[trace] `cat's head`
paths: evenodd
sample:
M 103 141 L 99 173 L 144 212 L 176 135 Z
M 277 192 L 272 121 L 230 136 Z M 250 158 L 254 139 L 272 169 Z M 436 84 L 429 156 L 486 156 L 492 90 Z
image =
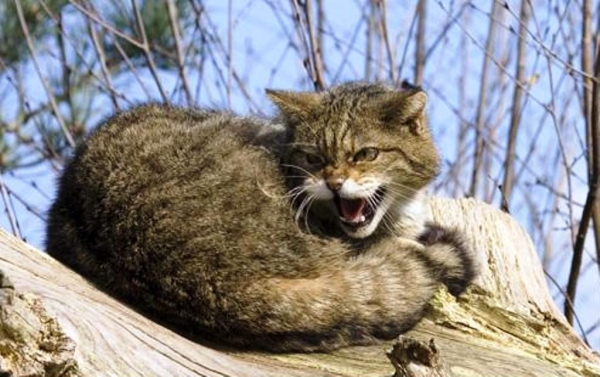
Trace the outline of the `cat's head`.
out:
M 371 235 L 381 223 L 397 221 L 395 210 L 413 199 L 417 193 L 435 177 L 439 168 L 439 158 L 425 119 L 426 93 L 420 89 L 396 90 L 381 84 L 350 83 L 338 86 L 322 93 L 278 91 L 268 90 L 267 94 L 280 111 L 288 133 L 284 162 L 287 178 L 292 190 L 291 195 L 300 194 L 304 202 L 298 206 L 298 211 L 308 211 L 309 206 L 323 212 L 324 207 L 350 238 L 365 238 Z

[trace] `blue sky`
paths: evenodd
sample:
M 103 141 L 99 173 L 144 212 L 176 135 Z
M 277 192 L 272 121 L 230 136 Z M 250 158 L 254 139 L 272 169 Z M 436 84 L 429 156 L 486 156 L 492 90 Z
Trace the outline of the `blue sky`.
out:
M 519 138 L 518 155 L 527 164 L 517 164 L 517 170 L 523 172 L 511 203 L 511 214 L 529 231 L 545 260 L 547 271 L 564 286 L 570 263 L 571 239 L 582 207 L 576 205 L 569 207 L 569 202 L 584 203 L 586 191 L 585 164 L 581 156 L 584 125 L 577 96 L 582 80 L 575 74 L 568 74 L 566 67 L 569 62 L 577 62 L 577 13 L 559 1 L 537 2 L 529 30 L 527 66 L 528 92 Z M 312 88 L 302 64 L 303 53 L 298 50 L 298 37 L 289 20 L 291 11 L 286 2 L 250 0 L 233 0 L 230 20 L 226 1 L 206 1 L 205 27 L 223 42 L 223 51 L 216 48 L 214 57 L 208 58 L 202 78 L 194 68 L 188 71 L 197 105 L 232 109 L 239 113 L 273 114 L 273 109 L 264 96 L 264 88 L 307 90 Z M 444 171 L 435 184 L 436 194 L 462 196 L 467 192 L 471 168 L 470 156 L 473 146 L 473 133 L 469 131 L 459 140 L 462 125 L 474 122 L 479 91 L 483 53 L 491 5 L 490 1 L 479 1 L 463 7 L 464 1 L 429 1 L 426 45 L 428 54 L 423 86 L 429 93 L 430 122 L 445 162 Z M 495 62 L 490 69 L 494 78 L 486 89 L 489 95 L 486 111 L 487 139 L 491 149 L 488 171 L 477 197 L 497 206 L 501 200 L 495 187 L 502 176 L 502 156 L 511 105 L 515 54 L 518 2 L 508 1 L 509 8 L 498 20 L 500 30 L 492 52 Z M 327 84 L 365 78 L 366 37 L 363 1 L 325 1 L 327 20 L 325 26 L 324 51 Z M 399 77 L 412 80 L 414 64 L 412 36 L 415 1 L 388 1 L 387 20 L 392 54 Z M 23 169 L 1 176 L 7 186 L 41 213 L 45 213 L 54 194 L 54 181 L 58 172 L 46 163 L 30 169 Z M 593 264 L 593 249 L 590 235 L 577 300 L 577 310 L 586 330 L 599 320 L 600 302 L 596 287 L 600 285 L 597 268 Z M 115 78 L 115 87 L 127 100 L 122 105 L 160 99 L 149 70 L 137 69 L 146 90 L 127 74 Z M 44 222 L 15 200 L 14 208 L 22 233 L 29 242 L 39 247 L 43 246 Z M 32 107 L 47 100 L 38 76 L 30 63 L 18 69 L 25 79 L 26 99 Z M 16 95 L 9 74 L 0 74 L 0 115 L 5 119 L 14 119 Z M 52 45 L 38 46 L 43 77 L 56 79 L 60 66 Z M 114 111 L 107 96 L 92 91 L 90 95 L 81 95 L 80 100 L 91 103 L 94 113 L 91 121 L 96 122 Z M 231 34 L 231 63 L 254 102 L 250 104 L 239 87 L 234 85 L 230 97 L 219 77 L 228 78 L 227 45 Z M 182 103 L 180 82 L 174 73 L 162 71 L 159 75 L 173 102 Z M 371 79 L 388 79 L 389 67 L 385 47 L 377 45 L 382 57 L 371 62 Z M 90 67 L 98 68 L 92 50 L 82 52 Z M 589 339 L 596 349 L 600 348 L 600 331 L 595 331 Z M 65 20 L 74 24 L 82 21 L 74 10 Z M 457 163 L 461 147 L 467 148 L 467 159 Z M 0 227 L 11 229 L 6 216 L 0 216 Z M 554 296 L 562 309 L 560 293 L 553 287 Z M 458 172 L 453 178 L 450 173 L 455 167 Z M 552 51 L 555 57 L 548 57 L 547 51 Z

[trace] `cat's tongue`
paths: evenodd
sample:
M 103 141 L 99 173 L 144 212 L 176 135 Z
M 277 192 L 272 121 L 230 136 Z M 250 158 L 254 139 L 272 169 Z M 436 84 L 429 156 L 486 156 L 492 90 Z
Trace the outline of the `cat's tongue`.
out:
M 363 216 L 363 211 L 366 204 L 366 200 L 362 199 L 346 199 L 340 198 L 340 206 L 341 214 L 345 221 L 351 223 L 356 223 L 360 221 Z

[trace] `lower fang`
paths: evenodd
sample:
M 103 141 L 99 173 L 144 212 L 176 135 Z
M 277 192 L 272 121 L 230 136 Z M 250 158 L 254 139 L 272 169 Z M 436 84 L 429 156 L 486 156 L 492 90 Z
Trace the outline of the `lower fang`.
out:
M 366 220 L 365 216 L 363 214 L 360 218 L 359 222 L 365 222 Z

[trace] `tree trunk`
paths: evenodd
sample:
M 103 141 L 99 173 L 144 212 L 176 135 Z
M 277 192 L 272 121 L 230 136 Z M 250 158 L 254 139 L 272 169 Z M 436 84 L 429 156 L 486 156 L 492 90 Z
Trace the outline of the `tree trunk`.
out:
M 581 341 L 569 326 L 549 295 L 542 269 L 530 238 L 510 216 L 485 204 L 472 200 L 431 199 L 431 210 L 436 223 L 462 228 L 479 254 L 482 272 L 474 285 L 457 300 L 442 288 L 433 299 L 425 319 L 398 341 L 373 346 L 347 348 L 328 354 L 293 354 L 277 355 L 210 348 L 190 341 L 154 323 L 98 290 L 83 279 L 48 256 L 2 231 L 0 235 L 0 308 L 0 376 L 275 376 L 391 376 L 465 376 L 562 376 L 600 376 L 600 358 Z

